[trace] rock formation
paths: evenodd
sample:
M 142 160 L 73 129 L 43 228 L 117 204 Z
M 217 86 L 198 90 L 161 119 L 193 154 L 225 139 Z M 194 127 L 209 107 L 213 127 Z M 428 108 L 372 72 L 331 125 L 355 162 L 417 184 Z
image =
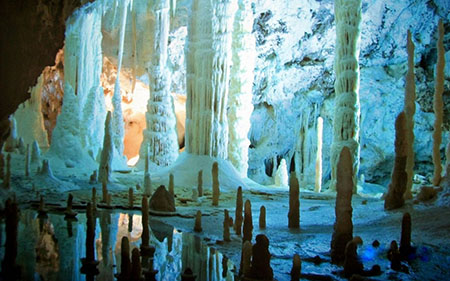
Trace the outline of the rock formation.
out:
M 169 192 L 173 198 L 175 196 L 174 189 L 174 178 L 173 174 L 170 174 L 169 177 Z
M 358 258 L 357 249 L 358 245 L 362 245 L 363 241 L 362 240 L 359 236 L 355 236 L 352 240 L 348 242 L 345 248 L 344 272 L 344 276 L 348 278 L 352 276 L 354 274 L 360 274 L 364 271 L 363 265 L 359 257 Z
M 230 219 L 228 210 L 225 209 L 224 212 L 223 230 L 223 237 L 224 241 L 228 242 L 231 241 L 230 236 L 230 232 L 229 228 L 230 224 Z
M 406 168 L 407 156 L 407 151 L 406 147 L 407 143 L 406 136 L 406 120 L 405 113 L 401 112 L 398 116 L 395 123 L 396 132 L 395 145 L 395 159 L 394 166 L 392 174 L 391 182 L 389 186 L 388 192 L 385 198 L 384 208 L 388 210 L 399 208 L 404 205 L 404 199 L 403 197 L 406 190 L 407 178 Z
M 150 247 L 149 243 L 150 239 L 149 234 L 149 206 L 147 196 L 144 195 L 142 198 L 141 208 L 142 220 L 142 227 L 143 229 L 141 239 L 141 244 L 140 249 L 143 256 L 148 254 L 149 252 Z
M 292 268 L 290 273 L 291 279 L 293 281 L 298 281 L 300 280 L 301 270 L 301 260 L 299 255 L 297 254 L 295 254 L 293 258 L 293 263 Z
M 253 14 L 250 0 L 237 0 L 238 8 L 235 15 L 232 44 L 232 66 L 231 73 L 230 92 L 228 102 L 228 127 L 229 131 L 228 154 L 228 158 L 243 178 L 247 178 L 248 160 L 248 149 L 250 142 L 247 136 L 250 129 L 250 119 L 253 109 L 252 94 L 256 49 L 255 38 L 252 32 L 253 26 Z
M 288 221 L 289 219 L 288 226 L 290 228 L 299 228 L 300 226 L 300 212 L 299 191 L 299 185 L 295 172 L 291 172 L 289 180 L 289 206 Z
M 314 191 L 319 193 L 321 192 L 322 182 L 322 154 L 323 132 L 323 118 L 319 116 L 317 119 L 317 150 L 316 154 L 315 171 L 315 187 Z
M 266 227 L 266 210 L 265 206 L 261 206 L 260 208 L 259 223 L 259 228 L 261 229 L 265 229 Z
M 286 161 L 285 159 L 281 159 L 280 165 L 278 167 L 275 174 L 275 185 L 278 186 L 287 186 L 288 184 L 288 173 Z
M 273 271 L 270 265 L 270 261 L 271 255 L 269 251 L 269 240 L 264 234 L 260 234 L 255 237 L 256 243 L 253 245 L 252 250 L 251 275 L 251 277 L 260 280 L 273 280 Z
M 252 248 L 252 244 L 250 241 L 246 241 L 243 243 L 242 250 L 242 258 L 240 271 L 244 277 L 249 277 L 251 273 L 251 268 Z
M 142 269 L 140 257 L 140 253 L 138 248 L 134 248 L 132 251 L 132 263 L 131 272 L 130 281 L 142 281 L 141 274 L 142 276 Z
M 162 185 L 158 187 L 158 188 L 152 196 L 149 203 L 150 210 L 164 212 L 175 212 L 176 210 L 174 197 L 167 191 L 164 185 Z
M 414 115 L 416 110 L 415 106 L 416 98 L 414 64 L 414 51 L 415 47 L 412 41 L 411 37 L 411 33 L 408 29 L 407 38 L 408 66 L 408 71 L 406 75 L 406 79 L 404 105 L 405 119 L 406 129 L 407 151 L 407 160 L 406 164 L 407 182 L 405 196 L 405 198 L 410 199 L 412 198 L 411 190 L 412 188 L 414 173 L 414 164 L 415 160 L 414 145 Z
M 201 220 L 202 214 L 200 210 L 198 210 L 196 214 L 194 230 L 196 232 L 202 232 L 202 228 L 201 224 L 202 226 Z
M 401 268 L 401 257 L 400 252 L 398 248 L 397 242 L 394 240 L 392 240 L 390 246 L 390 250 L 389 248 L 387 256 L 389 261 L 390 259 L 390 266 L 392 270 L 399 271 Z
M 130 209 L 133 209 L 134 205 L 134 195 L 133 188 L 131 187 L 129 188 L 128 197 L 128 205 Z
M 106 203 L 108 200 L 109 193 L 108 192 L 107 184 L 104 181 L 102 184 L 102 201 L 100 202 Z
M 31 159 L 32 163 L 40 163 L 41 153 L 38 142 L 35 140 L 34 139 L 32 146 L 31 155 Z
M 22 137 L 19 137 L 18 145 L 17 149 L 18 148 L 19 153 L 23 155 L 24 154 L 26 153 L 26 147 L 25 145 Z
M 401 233 L 400 248 L 399 248 L 401 256 L 404 258 L 402 259 L 407 259 L 409 255 L 410 255 L 412 250 L 411 243 L 411 218 L 410 214 L 407 212 L 403 214 L 402 223 L 402 228 Z
M 29 175 L 30 167 L 31 157 L 29 145 L 27 145 L 25 157 L 25 176 L 28 177 Z
M 219 182 L 218 173 L 218 163 L 216 162 L 214 162 L 212 168 L 212 183 L 213 199 L 212 205 L 214 206 L 218 206 L 219 202 L 220 192 Z
M 340 154 L 337 170 L 337 178 L 336 187 L 337 191 L 335 209 L 336 220 L 335 221 L 331 244 L 331 258 L 333 263 L 340 264 L 344 261 L 345 255 L 345 248 L 348 242 L 352 240 L 353 234 L 352 211 L 352 203 L 351 205 L 353 190 L 354 190 L 353 185 L 354 185 L 352 169 L 353 168 L 351 152 L 345 145 Z
M 101 183 L 106 183 L 111 181 L 112 164 L 113 160 L 114 146 L 112 136 L 112 116 L 110 111 L 108 111 L 105 121 L 105 130 L 101 155 L 99 167 L 99 176 L 98 178 Z
M 243 205 L 242 188 L 240 185 L 237 190 L 236 202 L 235 217 L 235 221 L 234 228 L 237 235 L 240 236 L 242 231 L 243 216 L 242 215 L 243 209 Z
M 246 200 L 244 207 L 244 214 L 243 233 L 243 242 L 248 241 L 252 242 L 252 238 L 253 224 L 252 217 L 251 202 L 248 200 Z
M 14 152 L 18 145 L 18 138 L 16 128 L 16 121 L 14 117 L 15 116 L 9 116 L 9 135 L 4 144 L 4 146 L 3 148 L 5 152 Z
M 151 196 L 153 192 L 151 182 L 150 174 L 147 171 L 144 175 L 144 194 L 149 197 Z
M 337 169 L 340 153 L 344 146 L 347 146 L 351 152 L 353 167 L 354 192 L 356 192 L 357 175 L 359 168 L 359 132 L 360 114 L 359 91 L 359 60 L 361 11 L 361 0 L 336 0 L 335 5 L 336 37 L 335 61 L 334 68 L 336 77 L 335 86 L 335 105 L 333 123 L 333 142 L 331 148 L 331 188 L 335 190 L 337 178 Z
M 119 275 L 118 276 L 118 280 L 128 280 L 129 277 L 131 273 L 131 266 L 132 268 L 130 257 L 130 249 L 128 237 L 124 236 L 123 235 L 121 242 L 121 264 L 120 268 L 121 270 Z
M 434 106 L 435 118 L 433 134 L 433 162 L 434 166 L 433 185 L 438 186 L 440 182 L 441 178 L 442 168 L 441 164 L 440 147 L 442 140 L 442 136 L 443 110 L 444 105 L 443 103 L 444 81 L 445 56 L 444 41 L 444 25 L 442 19 L 440 19 L 438 27 L 439 37 L 437 43 L 437 50 L 438 55 L 436 67 L 435 89 L 434 100 Z
M 197 183 L 198 196 L 201 197 L 203 196 L 203 170 L 200 170 L 198 173 L 198 185 Z

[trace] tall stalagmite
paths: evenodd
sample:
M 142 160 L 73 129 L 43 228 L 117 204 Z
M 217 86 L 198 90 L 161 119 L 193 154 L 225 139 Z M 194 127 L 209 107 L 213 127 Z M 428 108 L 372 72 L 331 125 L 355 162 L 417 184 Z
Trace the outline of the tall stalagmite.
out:
M 178 144 L 176 126 L 176 122 L 173 99 L 171 95 L 170 88 L 171 81 L 170 76 L 170 72 L 167 65 L 168 51 L 168 39 L 170 28 L 170 0 L 162 0 L 158 1 L 151 1 L 151 7 L 152 21 L 154 21 L 150 26 L 152 35 L 149 39 L 149 46 L 152 52 L 152 57 L 147 69 L 150 79 L 150 97 L 148 101 L 146 117 L 147 127 L 143 133 L 144 138 L 142 148 L 150 144 L 150 160 L 156 164 L 162 166 L 167 166 L 173 163 L 176 159 L 178 155 Z M 141 156 L 145 154 L 145 149 L 141 149 Z
M 250 142 L 247 137 L 250 127 L 250 117 L 253 111 L 252 96 L 253 81 L 255 62 L 255 38 L 252 33 L 253 23 L 253 13 L 251 7 L 251 0 L 238 0 L 238 8 L 235 14 L 232 47 L 232 65 L 230 91 L 228 103 L 229 138 L 228 149 L 228 158 L 237 170 L 241 177 L 247 177 L 248 161 L 248 149 Z
M 248 241 L 252 242 L 252 238 L 253 224 L 252 217 L 251 202 L 248 200 L 246 200 L 244 210 L 244 216 L 243 235 L 243 242 Z
M 299 184 L 295 172 L 291 172 L 289 180 L 289 202 L 288 223 L 288 227 L 291 228 L 299 228 L 300 226 L 300 212 L 299 191 Z
M 108 111 L 105 122 L 105 130 L 103 144 L 100 161 L 99 168 L 99 174 L 98 178 L 101 183 L 106 183 L 111 181 L 112 164 L 113 158 L 113 149 L 114 151 L 112 136 L 112 122 L 111 113 L 112 112 Z
M 440 183 L 442 170 L 440 154 L 440 147 L 442 140 L 443 107 L 444 76 L 445 61 L 444 36 L 444 27 L 442 19 L 440 19 L 438 27 L 439 37 L 437 43 L 437 50 L 438 55 L 436 69 L 435 87 L 434 102 L 434 106 L 435 118 L 433 136 L 433 162 L 434 166 L 433 185 L 437 186 Z
M 414 51 L 415 47 L 412 41 L 411 37 L 411 33 L 408 29 L 407 40 L 408 64 L 408 71 L 406 75 L 405 96 L 404 107 L 406 126 L 407 152 L 406 172 L 407 174 L 407 185 L 405 195 L 406 198 L 412 198 L 411 192 L 414 174 L 414 161 L 415 157 L 414 148 L 414 125 L 415 103 L 416 96 L 415 87 L 414 59 Z
M 335 208 L 335 212 L 336 220 L 334 226 L 334 230 L 331 243 L 331 254 L 332 262 L 338 264 L 344 263 L 345 255 L 345 248 L 348 242 L 352 240 L 353 235 L 352 212 L 352 207 L 351 203 L 354 185 L 352 169 L 353 167 L 351 151 L 345 145 L 340 154 L 337 170 L 337 181 L 336 186 L 337 192 Z
M 220 192 L 219 180 L 218 176 L 218 163 L 216 162 L 214 162 L 212 168 L 212 188 L 213 196 L 212 201 L 213 199 L 212 205 L 214 206 L 218 206 L 219 202 Z
M 189 38 L 186 47 L 187 81 L 186 128 L 186 149 L 188 153 L 218 157 L 226 159 L 228 155 L 228 135 L 227 104 L 230 74 L 232 33 L 237 0 L 220 0 L 216 1 L 204 0 L 193 0 L 192 6 L 191 19 L 188 29 Z
M 342 148 L 347 145 L 351 153 L 353 161 L 353 169 L 354 192 L 356 192 L 357 177 L 359 166 L 359 132 L 360 114 L 359 91 L 359 56 L 361 12 L 361 0 L 335 0 L 335 7 L 336 31 L 336 42 L 335 61 L 334 68 L 336 76 L 335 87 L 335 106 L 333 128 L 333 142 L 331 148 L 331 165 L 332 169 L 331 178 L 331 188 L 336 189 L 337 173 L 337 166 Z
M 407 181 L 406 164 L 407 158 L 407 154 L 406 125 L 406 120 L 405 113 L 401 112 L 398 116 L 395 123 L 396 134 L 395 143 L 395 159 L 394 166 L 391 178 L 391 182 L 389 186 L 388 192 L 385 198 L 384 208 L 389 210 L 399 208 L 404 205 L 404 195 L 406 188 Z
M 242 231 L 243 215 L 242 217 L 243 207 L 243 203 L 242 188 L 243 187 L 239 186 L 237 192 L 236 200 L 235 219 L 235 224 L 234 226 L 236 234 L 239 236 L 241 235 Z

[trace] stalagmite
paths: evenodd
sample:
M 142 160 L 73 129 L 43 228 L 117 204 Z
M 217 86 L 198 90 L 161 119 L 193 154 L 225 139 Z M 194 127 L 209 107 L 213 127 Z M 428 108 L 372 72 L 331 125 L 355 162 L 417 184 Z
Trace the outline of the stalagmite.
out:
M 280 164 L 278 167 L 275 174 L 275 185 L 278 186 L 288 186 L 288 181 L 289 181 L 286 161 L 283 157 L 283 160 L 282 158 Z
M 193 0 L 192 8 L 188 30 L 188 41 L 186 45 L 187 84 L 186 125 L 186 151 L 191 154 L 204 155 L 226 159 L 228 155 L 228 137 L 227 104 L 230 74 L 232 33 L 237 0 L 222 0 L 218 1 L 200 0 Z
M 388 259 L 389 261 L 390 259 L 390 266 L 392 270 L 399 271 L 401 268 L 401 257 L 397 242 L 394 239 L 392 242 L 391 240 L 390 248 L 387 255 Z
M 290 273 L 291 277 L 291 281 L 298 281 L 300 280 L 301 270 L 301 260 L 299 255 L 297 254 L 295 254 L 293 258 L 293 265 Z
M 173 163 L 178 156 L 178 140 L 176 128 L 176 122 L 173 99 L 170 91 L 171 79 L 171 73 L 168 66 L 168 47 L 170 27 L 170 0 L 151 1 L 151 15 L 152 23 L 150 26 L 152 35 L 149 39 L 148 46 L 152 52 L 151 60 L 147 68 L 150 79 L 149 84 L 151 94 L 147 105 L 146 122 L 147 126 L 143 133 L 143 145 L 150 145 L 150 157 L 151 161 L 160 166 L 167 166 Z M 141 157 L 145 151 L 141 149 Z
M 25 154 L 26 152 L 26 147 L 25 145 L 22 137 L 19 137 L 18 148 L 19 153 L 21 154 Z
M 252 217 L 251 202 L 248 200 L 246 200 L 244 210 L 244 215 L 243 234 L 243 242 L 248 241 L 252 242 L 252 238 L 253 224 Z
M 102 185 L 102 201 L 100 202 L 106 203 L 108 199 L 108 195 L 109 195 L 108 193 L 107 184 L 103 182 Z
M 198 191 L 196 187 L 193 187 L 192 190 L 192 198 L 193 202 L 198 202 Z
M 41 175 L 46 176 L 50 178 L 55 178 L 52 171 L 49 161 L 46 159 L 44 159 L 42 163 L 42 167 L 40 168 L 38 173 Z
M 401 233 L 400 248 L 399 248 L 401 256 L 405 259 L 407 259 L 409 255 L 410 255 L 412 250 L 411 243 L 411 218 L 410 214 L 407 212 L 403 214 L 402 223 L 402 228 Z
M 319 116 L 317 119 L 317 150 L 316 154 L 315 171 L 315 187 L 314 191 L 319 193 L 321 192 L 322 180 L 322 153 L 323 131 L 323 118 Z
M 129 188 L 128 197 L 128 205 L 130 209 L 133 209 L 134 205 L 134 199 L 133 188 L 131 187 Z
M 336 219 L 335 221 L 331 244 L 331 258 L 333 263 L 340 264 L 344 261 L 345 255 L 345 248 L 348 242 L 352 240 L 353 234 L 352 211 L 352 207 L 351 203 L 354 186 L 352 168 L 353 166 L 351 152 L 345 145 L 340 154 L 337 170 L 337 180 L 336 187 L 337 191 L 335 207 L 335 213 Z
M 153 192 L 152 189 L 150 174 L 149 173 L 145 173 L 144 178 L 144 194 L 149 197 L 151 196 Z
M 5 176 L 5 163 L 4 156 L 1 152 L 1 148 L 0 150 L 0 180 L 3 180 Z
M 142 198 L 141 212 L 142 214 L 142 227 L 143 229 L 141 239 L 141 247 L 140 245 L 141 253 L 142 255 L 146 255 L 148 254 L 150 249 L 149 242 L 150 237 L 149 236 L 149 209 L 147 196 L 144 195 Z
M 223 230 L 223 237 L 224 241 L 228 242 L 231 241 L 230 236 L 229 224 L 230 220 L 228 209 L 227 211 L 225 208 L 224 213 Z
M 404 205 L 404 193 L 406 189 L 407 179 L 406 169 L 407 155 L 407 151 L 406 146 L 407 142 L 406 137 L 406 122 L 405 113 L 401 112 L 397 117 L 395 124 L 396 131 L 395 146 L 395 159 L 394 166 L 391 179 L 389 186 L 388 192 L 385 198 L 384 208 L 388 210 L 399 208 Z
M 252 245 L 251 241 L 245 241 L 243 244 L 242 250 L 242 254 L 241 271 L 244 277 L 249 277 L 251 273 L 251 267 L 252 249 Z
M 112 195 L 110 194 L 107 195 L 106 205 L 107 207 L 111 207 L 112 197 Z
M 94 188 L 92 188 L 92 195 L 91 200 L 93 212 L 96 212 L 97 205 L 96 198 L 96 189 Z
M 196 232 L 202 232 L 202 228 L 201 224 L 202 226 L 201 220 L 202 214 L 200 210 L 198 210 L 196 214 L 194 230 Z
M 265 229 L 266 227 L 266 210 L 265 206 L 261 206 L 260 208 L 259 223 L 259 228 L 261 229 Z
M 141 281 L 142 269 L 140 257 L 140 253 L 138 248 L 134 248 L 132 251 L 132 265 L 131 272 L 130 281 Z
M 87 203 L 86 212 L 87 221 L 86 222 L 87 227 L 86 234 L 86 240 L 85 244 L 86 248 L 86 257 L 81 259 L 82 265 L 81 272 L 87 274 L 95 272 L 99 273 L 96 267 L 99 262 L 95 260 L 95 225 L 96 227 L 95 219 L 92 208 L 90 203 Z
M 89 182 L 91 184 L 97 183 L 98 176 L 97 171 L 98 170 L 94 170 L 92 174 L 90 175 Z
M 242 231 L 242 227 L 243 217 L 242 218 L 243 206 L 242 188 L 243 187 L 239 186 L 237 192 L 236 201 L 235 220 L 235 224 L 234 226 L 236 234 L 240 236 Z
M 349 278 L 350 277 L 354 274 L 361 274 L 363 271 L 363 265 L 359 258 L 357 253 L 357 249 L 358 245 L 362 245 L 363 243 L 362 239 L 358 236 L 357 236 L 352 239 L 352 240 L 348 242 L 345 248 L 344 272 L 345 277 Z
M 407 37 L 408 66 L 408 71 L 406 75 L 405 96 L 404 102 L 404 106 L 406 129 L 407 151 L 407 159 L 406 166 L 407 180 L 405 196 L 406 199 L 411 199 L 412 197 L 411 191 L 413 182 L 414 172 L 414 162 L 415 158 L 414 147 L 414 115 L 416 110 L 415 106 L 416 94 L 415 84 L 414 61 L 414 51 L 415 47 L 413 42 L 412 42 L 410 29 L 408 30 Z
M 35 140 L 34 140 L 32 145 L 31 156 L 31 162 L 34 163 L 39 163 L 40 161 L 41 154 L 38 142 Z
M 175 196 L 174 189 L 174 178 L 173 174 L 170 174 L 169 177 L 169 193 L 173 196 Z
M 359 168 L 359 133 L 360 113 L 359 90 L 359 60 L 360 38 L 361 8 L 361 0 L 335 0 L 336 37 L 335 63 L 334 68 L 336 77 L 335 86 L 335 105 L 333 123 L 333 140 L 331 148 L 331 189 L 335 189 L 337 178 L 337 169 L 340 153 L 344 146 L 348 147 L 351 153 L 353 166 L 353 174 L 354 188 L 353 192 L 356 192 L 357 176 Z
M 11 187 L 11 156 L 8 152 L 8 154 L 6 158 L 6 173 L 3 180 L 3 188 L 8 189 Z
M 165 212 L 175 212 L 176 210 L 175 202 L 174 198 L 166 189 L 164 185 L 160 185 L 152 196 L 149 201 L 149 206 L 150 210 L 154 211 Z
M 9 131 L 9 135 L 4 144 L 4 148 L 3 148 L 5 152 L 14 152 L 14 151 L 17 147 L 19 139 L 18 141 L 18 138 L 16 128 L 16 121 L 13 115 L 12 114 L 9 118 L 9 126 L 10 130 Z
M 6 239 L 4 242 L 4 255 L 2 263 L 2 277 L 6 280 L 19 280 L 20 268 L 16 265 L 16 261 L 18 250 L 18 233 L 19 215 L 19 211 L 18 206 L 14 198 L 13 200 L 8 198 L 5 203 L 5 208 L 4 212 Z
M 250 142 L 247 136 L 250 129 L 250 117 L 253 111 L 252 96 L 253 82 L 256 54 L 255 48 L 256 48 L 255 38 L 252 33 L 253 25 L 253 16 L 251 0 L 237 0 L 238 8 L 235 15 L 232 44 L 232 63 L 230 89 L 228 104 L 228 127 L 229 131 L 228 154 L 228 158 L 243 178 L 247 177 L 248 161 L 248 149 Z
M 288 221 L 289 219 L 288 226 L 290 228 L 299 228 L 300 226 L 300 216 L 299 189 L 299 185 L 295 172 L 291 172 L 289 180 L 289 206 Z
M 443 107 L 444 107 L 443 99 L 444 85 L 445 52 L 444 45 L 444 25 L 442 19 L 440 19 L 438 27 L 439 37 L 437 43 L 437 50 L 438 55 L 436 67 L 435 89 L 434 98 L 434 106 L 435 118 L 433 134 L 433 162 L 434 166 L 433 185 L 438 186 L 440 182 L 442 170 L 440 154 L 440 147 L 442 140 Z
M 67 205 L 66 209 L 64 213 L 65 215 L 65 219 L 74 219 L 76 217 L 77 213 L 72 210 L 72 205 L 73 195 L 70 193 L 69 193 L 67 201 Z
M 123 235 L 121 242 L 121 267 L 120 265 L 121 270 L 119 275 L 118 276 L 118 280 L 128 280 L 129 277 L 131 273 L 131 272 L 130 249 L 128 237 L 124 236 Z
M 213 200 L 212 205 L 214 206 L 218 206 L 219 202 L 220 191 L 218 173 L 218 163 L 216 162 L 214 162 L 212 168 L 212 182 Z
M 251 277 L 257 280 L 273 280 L 273 271 L 270 265 L 270 261 L 271 255 L 269 251 L 269 240 L 264 234 L 260 234 L 255 237 L 256 243 L 253 245 L 252 250 L 251 275 Z
M 113 151 L 114 151 L 112 135 L 112 120 L 111 113 L 112 112 L 108 111 L 105 121 L 105 131 L 104 136 L 103 145 L 99 167 L 99 175 L 98 180 L 102 183 L 111 181 L 111 177 L 113 157 Z
M 27 145 L 25 157 L 25 176 L 27 177 L 29 176 L 30 166 L 31 158 L 29 145 Z
M 201 197 L 203 196 L 203 170 L 200 170 L 198 173 L 198 187 L 197 185 L 198 192 L 198 196 Z

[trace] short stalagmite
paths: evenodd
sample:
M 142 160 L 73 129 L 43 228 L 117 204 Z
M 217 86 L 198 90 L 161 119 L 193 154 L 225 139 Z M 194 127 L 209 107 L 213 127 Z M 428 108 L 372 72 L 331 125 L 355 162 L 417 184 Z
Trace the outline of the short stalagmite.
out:
M 38 142 L 35 140 L 34 140 L 32 145 L 31 156 L 31 162 L 34 163 L 40 163 L 41 153 Z
M 198 191 L 198 196 L 201 197 L 203 196 L 203 170 L 200 170 L 198 173 L 198 183 L 197 187 Z
M 242 251 L 242 255 L 241 270 L 240 270 L 244 277 L 249 277 L 251 273 L 251 268 L 252 248 L 252 243 L 249 241 L 245 241 L 243 244 Z
M 345 277 L 350 277 L 354 274 L 361 274 L 363 271 L 363 265 L 359 257 L 358 258 L 357 249 L 358 245 L 362 245 L 363 243 L 362 239 L 358 236 L 357 236 L 352 239 L 352 240 L 348 242 L 345 248 L 344 272 Z
M 290 273 L 291 277 L 291 281 L 298 281 L 300 280 L 301 270 L 301 260 L 299 255 L 297 254 L 295 254 L 293 258 L 293 263 L 292 268 Z
M 223 237 L 224 241 L 228 242 L 231 241 L 230 236 L 230 232 L 229 227 L 230 219 L 228 210 L 225 209 L 224 212 L 223 230 Z
M 399 208 L 404 205 L 404 194 L 406 190 L 407 180 L 406 166 L 407 156 L 407 151 L 406 147 L 407 143 L 406 136 L 406 124 L 405 113 L 401 112 L 398 116 L 395 123 L 396 134 L 395 143 L 395 159 L 394 166 L 392 174 L 391 182 L 389 186 L 388 192 L 385 198 L 384 208 L 388 210 Z
M 22 137 L 19 138 L 18 147 L 19 153 L 23 155 L 24 154 L 26 153 L 26 147 L 24 143 L 24 141 Z
M 299 214 L 300 209 L 299 196 L 299 185 L 295 172 L 291 172 L 289 180 L 289 204 L 288 223 L 288 227 L 291 228 L 299 228 L 300 226 L 300 212 Z
M 399 250 L 401 255 L 403 259 L 408 259 L 408 257 L 411 253 L 412 252 L 411 241 L 411 215 L 407 212 L 403 214 L 402 222 L 402 226 L 401 235 L 400 246 Z
M 235 218 L 235 222 L 234 227 L 236 234 L 240 236 L 242 231 L 242 226 L 243 218 L 242 214 L 243 210 L 243 205 L 242 188 L 243 187 L 239 186 L 237 192 L 236 203 Z
M 353 168 L 351 152 L 347 147 L 344 147 L 341 152 L 337 169 L 337 178 L 336 187 L 337 191 L 335 209 L 335 214 L 336 218 L 334 226 L 334 230 L 331 243 L 331 258 L 333 263 L 340 264 L 344 261 L 345 255 L 345 248 L 348 242 L 352 240 L 353 234 L 352 211 L 352 205 L 351 205 L 353 190 L 353 179 L 352 166 Z
M 252 238 L 253 224 L 252 217 L 251 202 L 248 200 L 246 200 L 244 208 L 244 215 L 243 234 L 243 242 L 248 241 L 252 242 Z
M 220 191 L 218 173 L 218 163 L 216 162 L 214 162 L 212 168 L 212 180 L 213 200 L 212 205 L 214 206 L 218 206 L 219 202 Z
M 202 214 L 200 210 L 198 210 L 196 214 L 195 220 L 194 231 L 197 232 L 202 232 L 202 224 L 201 222 Z
M 252 250 L 251 275 L 251 277 L 260 280 L 273 280 L 273 271 L 270 265 L 270 261 L 271 255 L 269 251 L 269 240 L 264 234 L 260 234 L 255 237 L 256 243 L 253 245 Z
M 388 250 L 387 257 L 390 262 L 390 266 L 392 270 L 399 271 L 401 268 L 401 257 L 397 242 L 394 240 L 392 240 L 390 245 L 390 249 Z
M 265 206 L 261 206 L 260 208 L 259 223 L 259 228 L 261 229 L 265 229 L 266 227 L 266 210 Z

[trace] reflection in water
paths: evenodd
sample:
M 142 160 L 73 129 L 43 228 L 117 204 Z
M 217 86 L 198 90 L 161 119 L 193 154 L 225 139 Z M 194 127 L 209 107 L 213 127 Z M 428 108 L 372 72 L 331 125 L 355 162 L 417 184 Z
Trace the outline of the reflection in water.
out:
M 93 256 L 86 252 L 86 236 L 87 230 L 86 215 L 78 214 L 78 221 L 66 221 L 63 214 L 48 214 L 48 218 L 44 220 L 38 220 L 35 210 L 21 210 L 18 231 L 18 256 L 16 262 L 22 268 L 22 280 L 115 280 L 121 269 L 121 243 L 123 237 L 127 237 L 129 244 L 128 252 L 131 261 L 133 249 L 141 247 L 142 223 L 142 218 L 140 214 L 134 213 L 127 214 L 114 212 L 110 210 L 97 210 L 92 222 L 95 232 L 93 236 Z M 167 225 L 156 220 L 150 219 L 150 245 L 155 247 L 154 257 L 141 258 L 140 269 L 144 272 L 150 268 L 149 276 L 156 274 L 156 280 L 180 280 L 182 272 L 191 267 L 197 281 L 206 280 L 235 280 L 232 270 L 234 266 L 229 260 L 213 248 L 208 247 L 200 238 L 188 233 L 182 233 Z M 98 267 L 99 275 L 81 275 L 81 259 L 88 256 L 99 263 Z M 0 226 L 1 236 L 0 258 L 2 261 L 5 253 L 5 246 L 4 221 Z

